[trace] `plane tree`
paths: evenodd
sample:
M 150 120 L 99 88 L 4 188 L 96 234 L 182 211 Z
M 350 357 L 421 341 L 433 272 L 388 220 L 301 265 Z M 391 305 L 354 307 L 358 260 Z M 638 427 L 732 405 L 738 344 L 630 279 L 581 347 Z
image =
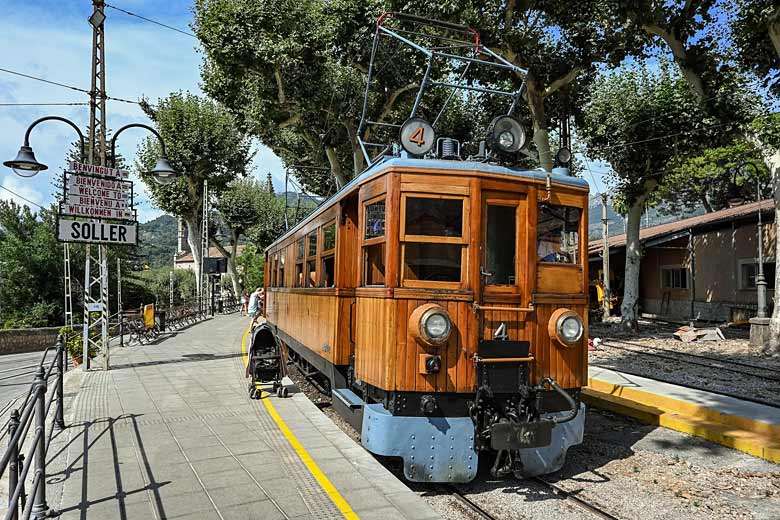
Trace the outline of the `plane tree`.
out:
M 188 241 L 199 277 L 201 261 L 202 213 L 204 201 L 204 180 L 208 181 L 209 196 L 218 198 L 233 180 L 246 176 L 251 159 L 250 140 L 238 127 L 233 115 L 213 101 L 185 92 L 174 92 L 154 105 L 145 102 L 141 106 L 152 121 L 165 142 L 168 159 L 179 175 L 175 181 L 166 185 L 159 185 L 147 172 L 152 169 L 160 152 L 157 140 L 150 138 L 143 142 L 138 153 L 136 166 L 142 179 L 149 189 L 155 205 L 164 211 L 182 218 L 187 226 Z

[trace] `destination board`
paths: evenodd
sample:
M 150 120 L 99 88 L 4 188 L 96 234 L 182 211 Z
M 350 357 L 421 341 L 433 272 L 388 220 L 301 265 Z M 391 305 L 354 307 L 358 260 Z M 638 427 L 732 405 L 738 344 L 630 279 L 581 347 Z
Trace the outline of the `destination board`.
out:
M 110 180 L 83 175 L 67 175 L 66 192 L 70 195 L 77 195 L 118 199 L 130 199 L 132 196 L 132 183 L 128 181 Z
M 86 164 L 76 161 L 70 161 L 70 168 L 71 172 L 84 174 L 118 178 L 123 179 L 127 178 L 129 175 L 129 171 L 120 169 L 103 166 Z
M 86 221 L 79 221 L 60 218 L 58 226 L 58 239 L 62 241 L 71 242 L 79 242 L 113 244 L 122 245 L 135 245 L 137 242 L 137 223 L 127 224 Z

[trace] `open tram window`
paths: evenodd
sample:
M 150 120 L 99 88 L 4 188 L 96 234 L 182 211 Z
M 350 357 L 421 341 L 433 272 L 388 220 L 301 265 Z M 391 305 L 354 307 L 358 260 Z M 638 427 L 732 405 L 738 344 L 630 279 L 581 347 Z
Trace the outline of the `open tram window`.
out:
M 305 287 L 304 278 L 304 239 L 299 239 L 296 244 L 296 257 L 295 272 L 294 287 Z
M 273 260 L 271 268 L 271 287 L 277 287 L 278 273 L 278 255 L 276 252 L 273 257 Z
M 385 286 L 385 244 L 386 240 L 385 233 L 385 201 L 384 196 L 379 199 L 374 199 L 365 203 L 363 215 L 364 221 L 362 257 L 362 277 L 364 286 Z
M 464 253 L 466 248 L 465 219 L 466 210 L 463 197 L 415 194 L 402 194 L 403 221 L 401 226 L 402 258 L 402 285 L 409 287 L 436 287 L 459 288 L 463 277 Z
M 516 281 L 516 206 L 487 204 L 486 237 L 486 283 L 493 285 L 514 285 Z
M 577 207 L 568 206 L 545 203 L 541 203 L 538 208 L 537 235 L 537 258 L 539 262 L 548 262 L 574 264 L 578 263 L 579 231 L 582 209 Z
M 315 230 L 307 236 L 308 244 L 305 277 L 306 275 L 306 287 L 317 287 L 317 231 Z
M 320 287 L 335 287 L 335 259 L 336 237 L 336 227 L 335 222 L 323 225 L 323 236 L 321 258 Z

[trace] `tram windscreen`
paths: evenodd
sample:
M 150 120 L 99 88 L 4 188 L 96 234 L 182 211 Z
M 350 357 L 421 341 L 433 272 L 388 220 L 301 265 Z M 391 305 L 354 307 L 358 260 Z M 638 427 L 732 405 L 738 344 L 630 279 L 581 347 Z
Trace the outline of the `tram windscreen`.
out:
M 419 242 L 406 242 L 405 247 L 405 267 L 404 280 L 458 282 L 461 278 L 461 259 L 463 246 L 455 244 L 425 243 Z
M 406 216 L 405 233 L 409 235 L 455 237 L 462 237 L 463 199 L 443 199 L 416 197 L 407 197 L 406 202 Z
M 537 258 L 539 262 L 572 263 L 578 263 L 579 227 L 583 209 L 575 207 L 543 203 L 538 207 L 537 234 Z

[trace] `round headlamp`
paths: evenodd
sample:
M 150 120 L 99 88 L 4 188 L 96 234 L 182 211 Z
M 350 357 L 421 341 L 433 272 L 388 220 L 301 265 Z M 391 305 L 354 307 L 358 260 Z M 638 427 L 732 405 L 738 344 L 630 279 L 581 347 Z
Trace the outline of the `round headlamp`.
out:
M 570 309 L 558 309 L 552 315 L 548 325 L 548 329 L 551 339 L 554 339 L 565 346 L 573 346 L 581 340 L 584 333 L 584 325 L 579 315 Z
M 425 304 L 414 310 L 410 316 L 409 321 L 409 328 L 412 335 L 424 343 L 431 345 L 440 345 L 446 342 L 450 337 L 452 330 L 452 322 L 450 316 L 444 308 L 435 304 Z
M 524 145 L 526 141 L 526 134 L 524 129 L 520 122 L 512 116 L 503 115 L 495 118 L 488 127 L 486 142 L 491 151 L 504 155 L 512 155 L 519 151 Z

